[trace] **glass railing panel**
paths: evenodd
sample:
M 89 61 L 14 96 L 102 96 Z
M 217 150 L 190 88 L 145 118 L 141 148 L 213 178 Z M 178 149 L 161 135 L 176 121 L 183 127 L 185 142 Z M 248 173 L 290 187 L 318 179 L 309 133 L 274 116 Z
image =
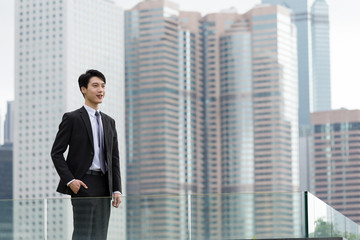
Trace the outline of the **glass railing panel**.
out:
M 346 233 L 346 217 L 342 214 L 334 209 L 332 207 L 328 206 L 329 210 L 327 210 L 331 213 L 331 217 L 333 229 L 332 236 L 335 237 L 340 237 L 345 235 Z
M 128 211 L 127 218 L 127 239 L 145 239 L 241 239 L 264 238 L 296 238 L 305 236 L 303 214 L 304 208 L 303 195 L 299 192 L 295 193 L 260 193 L 255 194 L 251 193 L 195 195 L 161 196 L 135 196 L 127 197 L 127 207 Z
M 71 202 L 71 198 L 62 198 L 60 199 L 47 199 L 46 204 L 46 213 L 45 218 L 46 216 L 46 239 L 71 239 L 73 227 L 72 209 Z
M 334 236 L 334 229 L 332 211 L 331 207 L 330 207 L 319 199 L 310 193 L 308 193 L 308 221 L 309 237 L 330 237 Z
M 198 223 L 197 212 L 198 200 L 201 198 L 184 195 L 148 195 L 146 196 L 127 196 L 126 200 L 127 208 L 127 239 L 188 239 L 191 233 L 192 223 Z
M 45 208 L 46 210 L 46 199 L 20 199 L 13 201 L 13 233 L 14 239 L 29 239 L 33 240 L 40 239 L 45 239 L 46 231 Z
M 76 198 L 72 199 L 68 198 L 62 198 L 60 199 L 47 199 L 46 204 L 46 223 L 47 221 L 46 230 L 46 239 L 71 239 L 73 232 L 73 204 L 81 204 L 84 208 L 84 218 L 88 217 L 91 213 L 87 210 L 89 204 L 93 204 L 100 201 L 110 204 L 111 202 L 110 198 Z M 122 239 L 126 239 L 125 222 L 125 204 L 126 200 L 123 198 L 119 208 L 111 207 L 111 211 L 108 229 L 108 240 Z M 83 231 L 89 231 L 89 229 L 83 229 Z
M 284 193 L 255 193 L 254 195 L 257 199 L 254 207 L 256 212 L 254 222 L 255 220 L 255 234 L 256 238 L 299 238 L 305 236 L 304 227 L 303 225 L 304 221 L 302 213 L 304 206 L 303 196 L 300 192 Z
M 121 200 L 123 200 L 118 208 L 115 208 L 111 206 L 111 211 L 109 223 L 108 234 L 108 240 L 112 240 L 127 239 L 126 236 L 126 197 L 122 196 Z
M 354 222 L 309 193 L 305 194 L 300 192 L 284 193 L 253 193 L 189 195 L 162 195 L 128 196 L 122 198 L 122 203 L 119 208 L 111 208 L 111 212 L 108 231 L 108 240 L 123 239 L 190 239 L 194 240 L 221 239 L 236 239 L 303 238 L 307 236 L 312 237 L 342 237 L 352 240 L 359 240 L 359 226 Z M 81 199 L 60 198 L 62 199 L 0 200 L 0 239 L 71 239 L 73 228 L 73 216 L 72 201 L 84 201 Z M 307 208 L 305 208 L 306 202 L 304 196 L 307 196 Z M 110 205 L 110 198 L 106 200 Z
M 308 217 L 308 221 L 309 237 L 315 238 L 322 237 L 343 237 L 349 239 L 359 239 L 359 228 L 358 224 L 348 218 L 310 193 L 307 193 L 308 197 L 308 212 L 307 210 Z
M 221 200 L 221 205 L 218 205 L 221 207 L 219 216 L 222 216 L 219 219 L 219 224 L 221 221 L 221 229 L 217 229 L 222 233 L 220 238 L 227 239 L 252 239 L 255 235 L 255 224 L 254 220 L 256 211 L 254 211 L 255 202 L 257 198 L 252 194 L 223 194 L 219 200 Z M 218 225 L 211 224 L 209 227 L 212 229 Z M 216 204 L 210 201 L 210 206 L 214 206 Z M 209 211 L 209 214 L 215 213 L 213 211 Z M 209 195 L 210 199 L 216 200 L 210 196 Z
M 345 220 L 346 227 L 345 225 L 345 234 L 344 232 L 343 237 L 349 240 L 358 240 L 360 239 L 359 230 L 359 225 L 353 222 L 351 219 L 347 218 Z

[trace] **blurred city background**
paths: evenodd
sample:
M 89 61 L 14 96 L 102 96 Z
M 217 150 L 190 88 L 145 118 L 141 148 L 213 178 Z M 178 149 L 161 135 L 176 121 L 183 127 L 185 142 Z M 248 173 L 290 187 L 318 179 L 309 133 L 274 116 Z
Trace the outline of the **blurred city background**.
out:
M 0 94 L 0 207 L 0 239 L 68 239 L 72 232 L 71 205 L 68 198 L 55 192 L 58 177 L 50 158 L 50 150 L 63 113 L 79 108 L 84 102 L 77 85 L 77 77 L 91 67 L 102 71 L 107 78 L 107 95 L 100 109 L 116 119 L 121 157 L 120 162 L 124 187 L 122 208 L 113 211 L 108 239 L 226 239 L 331 237 L 359 239 L 360 209 L 360 96 L 357 92 L 360 86 L 357 73 L 357 58 L 360 54 L 360 33 L 357 29 L 360 18 L 356 11 L 360 5 L 357 1 L 315 0 L 184 1 L 168 0 L 119 1 L 105 0 L 17 0 L 0 3 L 2 33 L 0 63 L 2 72 Z

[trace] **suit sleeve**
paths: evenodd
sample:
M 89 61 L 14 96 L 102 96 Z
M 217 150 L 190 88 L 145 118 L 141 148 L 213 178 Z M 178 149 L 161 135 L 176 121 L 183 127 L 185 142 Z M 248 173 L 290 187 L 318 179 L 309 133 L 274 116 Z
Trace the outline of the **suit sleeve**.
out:
M 120 169 L 120 162 L 118 146 L 117 131 L 116 132 L 115 121 L 114 124 L 114 135 L 113 142 L 112 157 L 113 181 L 113 192 L 118 191 L 122 192 L 121 180 Z
M 71 136 L 72 132 L 72 122 L 69 116 L 65 113 L 63 116 L 62 121 L 59 126 L 59 129 L 56 136 L 51 152 L 51 157 L 55 167 L 59 175 L 62 182 L 66 184 L 67 183 L 73 179 L 75 178 L 69 169 L 64 157 L 64 153 L 66 150 L 70 141 Z

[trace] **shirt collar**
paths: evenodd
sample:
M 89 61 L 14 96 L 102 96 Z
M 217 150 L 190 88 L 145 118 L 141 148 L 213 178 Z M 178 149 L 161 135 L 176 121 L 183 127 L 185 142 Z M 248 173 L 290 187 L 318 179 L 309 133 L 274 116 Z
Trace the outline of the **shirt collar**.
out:
M 98 111 L 100 114 L 100 111 L 98 110 L 96 110 L 90 107 L 85 104 L 84 105 L 84 106 L 90 116 L 91 115 L 93 118 L 95 116 L 95 112 Z

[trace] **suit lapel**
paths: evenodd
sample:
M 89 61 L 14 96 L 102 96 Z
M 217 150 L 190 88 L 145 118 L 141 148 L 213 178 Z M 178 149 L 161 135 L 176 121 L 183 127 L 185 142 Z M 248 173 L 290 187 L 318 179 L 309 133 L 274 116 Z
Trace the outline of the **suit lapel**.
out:
M 92 129 L 90 119 L 88 114 L 85 108 L 83 107 L 81 108 L 80 109 L 80 115 L 86 127 L 88 136 L 91 144 L 92 148 L 94 148 L 93 137 L 92 133 Z

